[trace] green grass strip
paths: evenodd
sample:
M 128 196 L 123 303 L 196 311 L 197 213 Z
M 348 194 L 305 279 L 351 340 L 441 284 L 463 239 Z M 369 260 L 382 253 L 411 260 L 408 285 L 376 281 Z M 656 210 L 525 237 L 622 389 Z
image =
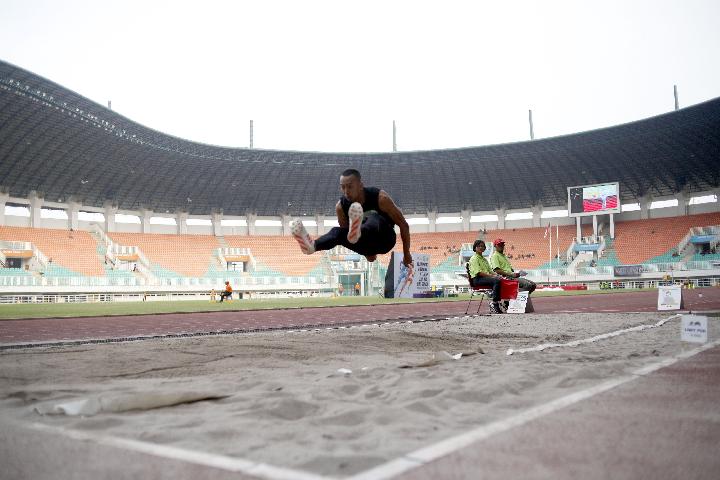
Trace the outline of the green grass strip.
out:
M 322 297 L 275 299 L 250 299 L 236 300 L 230 303 L 214 303 L 209 301 L 184 300 L 172 301 L 72 303 L 18 304 L 0 304 L 0 320 L 32 318 L 76 317 L 155 314 L 253 310 L 370 305 L 454 301 L 467 301 L 470 294 L 462 294 L 458 297 L 443 299 L 386 299 L 378 297 Z M 643 289 L 620 289 L 615 290 L 564 291 L 552 292 L 535 292 L 532 297 L 549 296 L 566 296 L 596 294 L 616 294 L 639 291 Z

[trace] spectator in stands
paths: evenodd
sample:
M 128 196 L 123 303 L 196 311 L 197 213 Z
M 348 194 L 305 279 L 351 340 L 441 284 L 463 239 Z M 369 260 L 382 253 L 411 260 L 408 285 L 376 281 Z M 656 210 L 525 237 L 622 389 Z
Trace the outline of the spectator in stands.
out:
M 476 287 L 492 287 L 492 302 L 490 308 L 492 313 L 504 313 L 500 307 L 500 294 L 501 276 L 493 272 L 487 259 L 483 256 L 486 246 L 484 240 L 476 240 L 473 244 L 474 255 L 470 259 L 468 263 L 468 268 L 469 274 L 472 280 L 472 285 Z
M 233 291 L 229 281 L 225 281 L 225 288 L 223 292 L 221 292 L 219 302 L 222 303 L 225 298 L 226 298 L 230 299 Z
M 519 283 L 518 288 L 531 294 L 536 288 L 536 284 L 533 282 L 525 278 L 521 278 L 525 273 L 524 271 L 514 272 L 513 268 L 504 253 L 505 242 L 501 239 L 496 239 L 493 243 L 495 250 L 491 257 L 489 262 L 494 272 L 506 278 L 517 279 Z
M 395 224 L 399 227 L 403 248 L 403 264 L 409 267 L 413 264 L 410 249 L 410 230 L 405 218 L 390 196 L 386 192 L 375 187 L 364 187 L 360 173 L 354 169 L 347 169 L 340 175 L 340 189 L 343 195 L 335 206 L 339 225 L 313 241 L 300 220 L 296 219 L 291 222 L 291 232 L 300 245 L 302 252 L 309 255 L 317 251 L 328 250 L 340 244 L 366 257 L 369 262 L 374 262 L 378 254 L 385 254 L 392 250 L 396 243 Z

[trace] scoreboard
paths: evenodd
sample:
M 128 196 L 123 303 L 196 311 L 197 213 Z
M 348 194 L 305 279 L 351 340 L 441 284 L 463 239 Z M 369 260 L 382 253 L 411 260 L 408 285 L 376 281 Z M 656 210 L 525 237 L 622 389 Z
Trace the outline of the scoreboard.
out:
M 621 209 L 619 193 L 619 183 L 609 183 L 572 187 L 568 187 L 568 208 L 569 216 L 574 217 L 616 213 L 620 213 Z

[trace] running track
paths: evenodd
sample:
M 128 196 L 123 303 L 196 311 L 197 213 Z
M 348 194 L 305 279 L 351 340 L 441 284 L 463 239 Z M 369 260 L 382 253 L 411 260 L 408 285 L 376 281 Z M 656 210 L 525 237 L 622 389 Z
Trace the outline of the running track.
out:
M 467 307 L 467 301 L 383 305 L 287 309 L 125 316 L 37 319 L 8 320 L 0 321 L 0 347 L 16 347 L 22 344 L 34 344 L 129 339 L 133 338 L 257 331 L 272 329 L 323 327 L 429 318 L 440 318 L 464 315 Z M 536 313 L 568 313 L 651 312 L 656 311 L 657 291 L 629 293 L 546 297 L 538 297 L 533 300 Z M 683 291 L 684 309 L 696 311 L 720 310 L 720 287 Z M 470 313 L 475 313 L 478 302 L 474 301 Z M 483 304 L 482 312 L 487 310 Z

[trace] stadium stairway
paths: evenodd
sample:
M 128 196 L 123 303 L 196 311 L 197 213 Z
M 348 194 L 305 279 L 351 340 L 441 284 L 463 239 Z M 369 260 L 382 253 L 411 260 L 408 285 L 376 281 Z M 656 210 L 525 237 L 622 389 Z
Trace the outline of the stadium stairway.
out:
M 620 261 L 617 257 L 617 253 L 614 246 L 614 240 L 610 238 L 610 235 L 604 236 L 605 240 L 605 248 L 602 253 L 601 257 L 598 259 L 597 264 L 599 266 L 611 266 L 620 265 Z

